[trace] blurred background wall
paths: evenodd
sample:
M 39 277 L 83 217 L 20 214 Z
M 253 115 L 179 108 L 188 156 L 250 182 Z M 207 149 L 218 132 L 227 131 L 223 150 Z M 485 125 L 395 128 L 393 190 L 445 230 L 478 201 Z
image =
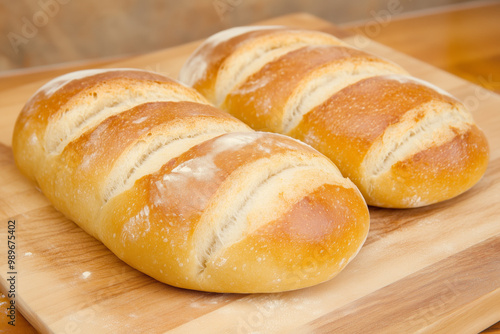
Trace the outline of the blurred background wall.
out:
M 298 12 L 307 12 L 337 24 L 343 24 L 348 22 L 373 20 L 378 14 L 396 7 L 398 15 L 474 0 L 341 0 L 334 1 L 318 0 L 206 0 L 193 1 L 167 0 L 0 0 L 0 71 L 69 62 L 75 62 L 85 59 L 116 57 L 145 53 L 199 39 L 204 38 L 220 30 L 234 26 L 243 25 L 273 17 Z

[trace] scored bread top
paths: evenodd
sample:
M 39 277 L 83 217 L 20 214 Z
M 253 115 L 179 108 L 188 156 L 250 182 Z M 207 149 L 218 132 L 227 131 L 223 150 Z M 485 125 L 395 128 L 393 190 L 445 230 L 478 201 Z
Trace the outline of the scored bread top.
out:
M 244 124 L 212 107 L 200 94 L 168 78 L 151 72 L 129 69 L 79 71 L 54 79 L 37 91 L 20 113 L 14 130 L 13 147 L 19 167 L 27 176 L 34 180 L 49 198 L 71 219 L 84 221 L 84 229 L 95 236 L 95 229 L 87 226 L 98 224 L 98 210 L 88 210 L 88 207 L 99 208 L 118 193 L 132 186 L 135 180 L 161 167 L 166 161 L 166 152 L 173 154 L 181 152 L 208 139 L 230 131 L 251 131 Z M 183 103 L 189 104 L 182 109 Z M 168 125 L 169 132 L 164 131 Z M 86 205 L 81 204 L 83 198 Z
M 364 78 L 383 74 L 400 73 L 407 73 L 396 65 L 358 50 L 342 46 L 326 46 L 322 45 L 304 47 L 290 52 L 267 64 L 226 96 L 222 109 L 231 110 L 233 115 L 242 120 L 253 128 L 259 130 L 267 130 L 286 134 L 299 124 L 302 116 L 340 90 L 345 87 Z M 245 108 L 239 108 L 238 105 L 245 105 Z M 254 97 L 249 100 L 249 93 Z
M 295 209 L 303 199 L 315 192 L 324 193 L 323 187 L 332 187 L 323 198 L 334 196 L 340 205 L 348 207 L 337 212 L 327 204 L 321 213 L 305 210 L 303 220 L 295 223 L 298 230 L 303 223 L 302 230 L 289 234 L 288 238 L 268 245 L 290 253 L 298 244 L 314 249 L 323 248 L 325 252 L 334 253 L 345 237 L 355 244 L 364 239 L 368 220 L 367 211 L 356 188 L 339 174 L 337 170 L 329 168 L 330 162 L 312 150 L 290 139 L 275 135 L 255 132 L 241 133 L 226 134 L 198 145 L 162 167 L 160 171 L 139 180 L 133 188 L 115 197 L 105 214 L 110 219 L 103 219 L 110 224 L 103 227 L 107 232 L 102 235 L 118 247 L 117 252 L 134 265 L 141 266 L 142 261 L 133 257 L 138 248 L 145 247 L 153 253 L 161 266 L 152 266 L 148 269 L 159 275 L 164 271 L 176 274 L 187 287 L 198 288 L 202 285 L 217 284 L 218 289 L 231 288 L 244 292 L 252 288 L 245 283 L 249 276 L 260 275 L 268 278 L 258 281 L 269 291 L 275 291 L 280 286 L 298 283 L 284 280 L 289 273 L 286 268 L 297 263 L 297 258 L 283 258 L 279 252 L 273 257 L 267 257 L 250 247 L 244 252 L 228 252 L 229 248 L 245 243 L 247 238 L 260 233 L 265 226 L 272 224 Z M 344 266 L 355 253 L 351 248 L 337 254 L 342 256 L 334 266 L 335 270 Z M 310 279 L 321 281 L 332 275 L 328 261 L 317 264 L 324 269 L 322 274 Z M 228 273 L 241 279 L 222 277 L 216 273 L 227 261 L 239 264 L 229 267 Z M 316 215 L 322 219 L 315 223 L 306 217 Z M 336 191 L 345 191 L 348 196 L 337 196 Z M 157 244 L 163 245 L 160 251 L 153 251 Z M 343 237 L 335 242 L 331 242 L 337 235 Z M 165 229 L 172 232 L 168 234 L 160 233 Z M 148 216 L 148 221 L 136 221 Z M 338 225 L 342 230 L 334 234 Z M 198 189 L 190 193 L 185 189 Z
M 345 43 L 330 35 L 316 32 L 309 33 L 299 30 L 293 30 L 278 26 L 256 26 L 252 27 L 238 27 L 221 32 L 210 37 L 197 49 L 180 71 L 179 80 L 197 89 L 213 103 L 218 106 L 224 101 L 225 97 L 232 89 L 240 84 L 249 76 L 257 71 L 268 62 L 272 61 L 289 52 L 310 44 L 335 45 L 341 45 Z
M 65 160 L 72 163 L 63 173 L 68 173 L 66 177 L 60 176 L 59 180 L 72 180 L 75 189 L 85 195 L 87 203 L 94 207 L 101 207 L 114 197 L 133 186 L 137 180 L 158 170 L 166 163 L 196 145 L 225 133 L 237 131 L 242 132 L 251 131 L 248 127 L 228 115 L 223 115 L 213 107 L 191 102 L 151 102 L 134 107 L 119 114 L 111 116 L 69 144 L 61 154 L 53 159 L 58 164 Z M 54 192 L 66 198 L 68 194 L 63 191 L 68 186 L 64 183 L 58 182 Z M 100 221 L 95 217 L 90 217 L 88 221 Z M 75 206 L 79 203 L 69 203 Z
M 88 70 L 71 73 L 52 80 L 38 90 L 25 106 L 20 114 L 14 130 L 19 136 L 30 135 L 22 140 L 30 142 L 34 145 L 24 146 L 26 158 L 33 156 L 39 156 L 42 152 L 46 154 L 59 154 L 69 142 L 82 134 L 87 130 L 98 124 L 108 116 L 113 114 L 117 114 L 139 104 L 154 101 L 190 101 L 209 104 L 204 98 L 190 89 L 166 77 L 150 72 L 127 69 L 112 70 Z M 29 164 L 20 164 L 25 168 L 29 168 Z M 28 175 L 33 173 L 26 171 Z
M 355 185 L 343 176 L 331 161 L 312 148 L 294 139 L 280 135 L 254 131 L 242 122 L 212 106 L 198 93 L 174 81 L 154 73 L 125 69 L 114 69 L 74 73 L 52 81 L 40 89 L 25 106 L 16 123 L 13 140 L 14 157 L 21 171 L 31 178 L 59 210 L 100 241 L 127 263 L 162 282 L 185 288 L 224 292 L 268 292 L 295 289 L 320 283 L 336 275 L 356 255 L 367 236 L 369 220 L 366 204 Z M 297 263 L 305 266 L 318 251 L 325 253 L 318 260 L 319 272 L 294 274 Z M 295 247 L 301 247 L 303 254 L 294 254 Z M 275 228 L 277 235 L 268 235 Z
M 242 73 L 239 66 L 232 68 L 224 62 L 211 63 L 212 57 L 216 57 L 204 43 L 193 54 L 183 67 L 180 78 L 192 70 L 191 59 L 195 58 L 211 65 L 198 70 L 197 80 L 186 82 L 198 89 L 211 102 L 243 121 L 254 129 L 286 134 L 309 144 L 330 158 L 340 169 L 343 175 L 351 178 L 360 189 L 368 203 L 377 206 L 401 208 L 423 206 L 451 198 L 467 190 L 483 176 L 489 159 L 489 148 L 485 138 L 462 103 L 440 88 L 413 77 L 398 65 L 342 43 L 325 42 L 312 38 L 293 49 L 284 49 L 277 57 L 265 58 L 249 71 Z M 262 40 L 274 34 L 267 28 L 260 31 L 259 37 L 232 30 L 226 45 L 253 45 L 251 50 L 258 50 Z M 227 59 L 234 57 L 243 62 L 254 53 L 230 48 L 223 54 Z M 325 36 L 322 32 L 288 29 L 296 34 Z M 204 90 L 211 85 L 227 87 L 214 95 Z M 280 26 L 280 35 L 273 35 L 275 45 L 279 45 L 287 30 Z M 452 172 L 462 175 L 448 186 L 439 180 L 453 178 Z M 461 166 L 441 163 L 446 156 L 449 161 L 461 161 Z M 231 75 L 239 77 L 237 82 L 227 82 Z M 427 163 L 419 164 L 420 159 L 427 159 Z M 453 143 L 462 143 L 459 150 Z
M 488 157 L 488 146 L 483 135 L 468 136 L 472 132 L 477 133 L 477 128 L 461 103 L 448 95 L 444 95 L 429 87 L 405 77 L 391 75 L 365 79 L 344 89 L 304 116 L 302 121 L 290 134 L 306 142 L 323 151 L 338 165 L 343 167 L 344 175 L 354 181 L 371 204 L 380 205 L 378 198 L 381 194 L 402 206 L 419 206 L 435 202 L 459 189 L 472 186 L 471 179 L 477 181 L 477 177 L 484 173 Z M 461 168 L 452 170 L 449 164 L 437 163 L 437 157 L 426 156 L 429 160 L 418 168 L 410 166 L 423 157 L 423 153 L 436 147 L 448 148 L 439 155 L 449 161 L 462 161 Z M 461 140 L 475 138 L 463 144 L 478 149 L 472 156 L 470 150 L 458 150 L 446 145 L 454 140 Z M 439 180 L 456 179 L 458 174 L 462 176 L 457 179 L 463 182 L 451 182 L 452 188 Z M 402 163 L 407 171 L 397 170 Z M 347 103 L 348 113 L 344 111 Z M 332 128 L 337 130 L 332 134 Z

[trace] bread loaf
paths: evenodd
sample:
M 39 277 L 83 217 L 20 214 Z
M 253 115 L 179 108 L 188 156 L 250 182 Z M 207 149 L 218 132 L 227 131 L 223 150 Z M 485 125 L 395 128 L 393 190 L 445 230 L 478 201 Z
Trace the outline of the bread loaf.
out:
M 437 87 L 412 77 L 401 67 L 384 59 L 353 48 L 325 33 L 268 26 L 262 27 L 233 28 L 210 37 L 195 51 L 183 66 L 178 79 L 197 89 L 215 105 L 235 116 L 256 130 L 275 132 L 291 136 L 312 146 L 330 158 L 344 175 L 355 182 L 369 205 L 393 208 L 419 207 L 452 198 L 472 187 L 484 174 L 488 161 L 489 151 L 486 138 L 462 103 Z
M 367 206 L 357 188 L 341 174 L 331 161 L 307 145 L 281 135 L 254 131 L 237 119 L 209 105 L 205 99 L 193 90 L 158 74 L 130 69 L 77 71 L 55 79 L 44 86 L 29 100 L 17 120 L 13 137 L 14 158 L 20 170 L 31 179 L 60 211 L 105 245 L 125 262 L 160 281 L 178 287 L 216 292 L 274 292 L 306 287 L 328 280 L 342 270 L 357 253 L 367 236 L 369 217 Z

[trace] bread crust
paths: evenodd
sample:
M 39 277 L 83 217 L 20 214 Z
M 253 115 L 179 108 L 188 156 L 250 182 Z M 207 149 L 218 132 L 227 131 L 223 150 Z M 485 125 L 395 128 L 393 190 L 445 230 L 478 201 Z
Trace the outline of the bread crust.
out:
M 198 93 L 170 79 L 152 73 L 133 70 L 115 69 L 72 74 L 52 81 L 36 93 L 21 112 L 16 123 L 13 139 L 14 158 L 19 169 L 32 180 L 60 211 L 86 231 L 102 242 L 116 255 L 130 265 L 164 283 L 183 288 L 217 292 L 251 293 L 256 292 L 276 292 L 306 287 L 325 281 L 336 275 L 356 255 L 366 238 L 369 226 L 369 214 L 365 201 L 356 187 L 323 155 L 301 142 L 281 135 L 254 131 L 236 118 L 213 107 Z M 304 268 L 300 275 L 293 274 L 298 268 Z M 317 271 L 308 269 L 312 262 Z
M 285 134 L 305 142 L 329 157 L 339 168 L 343 175 L 351 179 L 359 188 L 369 205 L 393 208 L 407 208 L 423 206 L 450 199 L 464 192 L 480 180 L 488 165 L 489 149 L 485 135 L 477 126 L 463 104 L 446 92 L 428 83 L 412 77 L 401 67 L 386 60 L 345 45 L 313 43 L 287 52 L 263 65 L 225 96 L 221 108 L 240 119 L 254 129 Z M 218 64 L 212 64 L 209 68 L 210 73 L 214 73 L 207 81 L 191 83 L 195 87 L 217 81 Z M 257 39 L 250 35 L 234 35 L 239 43 L 258 43 Z M 208 51 L 201 56 L 195 52 L 192 56 L 210 61 L 212 54 Z M 181 72 L 189 70 L 189 59 Z M 451 161 L 461 161 L 460 168 Z M 208 93 L 207 97 L 212 103 L 216 103 Z M 307 35 L 315 32 L 302 31 Z M 261 35 L 270 32 L 262 30 Z
M 330 35 L 316 32 L 310 33 L 299 30 L 288 29 L 280 26 L 255 26 L 251 27 L 242 27 L 228 30 L 212 36 L 195 51 L 194 56 L 189 59 L 180 74 L 180 81 L 183 82 L 199 91 L 211 101 L 216 101 L 216 90 L 217 82 L 221 74 L 222 70 L 227 68 L 231 72 L 232 58 L 236 58 L 239 54 L 244 52 L 253 53 L 257 51 L 257 56 L 262 56 L 262 53 L 282 48 L 289 50 L 296 49 L 288 47 L 295 45 L 299 47 L 311 42 L 329 45 L 344 45 L 342 41 Z M 254 59 L 243 58 L 244 66 L 248 66 L 248 63 Z M 264 45 L 263 50 L 257 50 L 260 45 Z

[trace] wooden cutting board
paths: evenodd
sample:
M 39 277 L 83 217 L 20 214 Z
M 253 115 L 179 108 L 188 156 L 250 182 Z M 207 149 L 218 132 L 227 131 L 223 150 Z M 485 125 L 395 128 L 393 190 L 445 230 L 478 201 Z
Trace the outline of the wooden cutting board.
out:
M 31 94 L 47 80 L 0 82 L 0 282 L 3 289 L 8 288 L 7 240 L 9 220 L 15 220 L 16 252 L 16 306 L 40 332 L 75 333 L 270 333 L 365 333 L 475 333 L 500 320 L 500 96 L 360 36 L 348 36 L 328 23 L 308 15 L 299 14 L 262 22 L 266 24 L 281 24 L 333 32 L 355 46 L 397 62 L 416 76 L 431 82 L 450 92 L 465 102 L 471 109 L 476 121 L 487 135 L 491 148 L 491 161 L 485 176 L 474 188 L 452 200 L 424 208 L 405 210 L 370 209 L 372 221 L 370 234 L 364 247 L 352 263 L 333 280 L 317 286 L 287 293 L 246 295 L 205 293 L 174 288 L 158 282 L 124 264 L 101 244 L 55 210 L 45 198 L 17 170 L 13 162 L 11 146 L 12 127 L 19 111 Z M 152 70 L 175 77 L 186 58 L 199 43 L 192 43 L 113 64 L 107 67 L 132 67 Z

